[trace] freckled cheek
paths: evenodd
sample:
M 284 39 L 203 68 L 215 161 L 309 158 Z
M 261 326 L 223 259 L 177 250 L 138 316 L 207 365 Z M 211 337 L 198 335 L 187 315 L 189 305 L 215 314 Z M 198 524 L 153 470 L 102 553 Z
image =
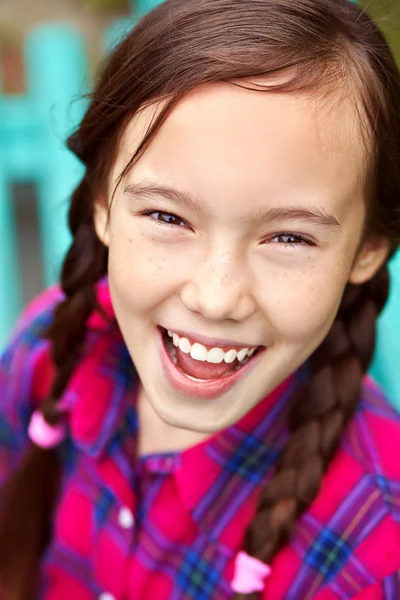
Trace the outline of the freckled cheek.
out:
M 155 306 L 175 293 L 180 281 L 184 278 L 184 262 L 180 251 L 174 259 L 170 252 L 166 253 L 164 249 L 144 243 L 137 237 L 121 237 L 115 236 L 110 240 L 109 263 L 108 267 L 110 282 L 120 301 L 129 312 L 144 311 L 148 310 Z
M 281 337 L 293 343 L 303 343 L 307 340 L 317 339 L 322 341 L 329 330 L 339 307 L 341 296 L 341 291 L 332 279 L 329 283 L 324 277 L 323 281 L 305 277 L 292 280 L 288 279 L 275 282 L 264 295 L 263 305 L 265 313 L 278 339 Z

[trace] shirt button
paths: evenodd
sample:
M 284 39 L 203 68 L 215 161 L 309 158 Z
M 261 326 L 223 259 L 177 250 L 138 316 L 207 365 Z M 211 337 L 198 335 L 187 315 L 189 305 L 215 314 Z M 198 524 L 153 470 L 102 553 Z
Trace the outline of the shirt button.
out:
M 98 600 L 116 600 L 114 596 L 112 594 L 106 593 L 102 593 L 98 598 Z
M 125 529 L 129 529 L 133 527 L 135 523 L 135 520 L 133 515 L 129 508 L 125 507 L 123 507 L 120 511 L 118 517 L 118 519 L 119 525 Z M 103 598 L 100 600 L 108 600 L 108 598 Z

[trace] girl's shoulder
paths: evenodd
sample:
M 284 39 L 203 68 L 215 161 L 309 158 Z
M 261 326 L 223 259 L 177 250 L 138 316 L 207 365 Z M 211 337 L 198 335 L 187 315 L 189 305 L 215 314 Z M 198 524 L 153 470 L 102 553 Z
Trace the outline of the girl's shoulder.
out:
M 55 308 L 65 297 L 59 284 L 47 289 L 30 302 L 23 312 L 16 325 L 8 343 L 0 358 L 3 367 L 17 356 L 22 356 L 26 358 L 28 354 L 33 355 L 38 351 L 46 351 L 49 347 L 49 343 L 45 338 L 45 332 L 53 320 Z M 95 285 L 97 301 L 102 310 L 93 312 L 88 320 L 87 325 L 89 331 L 98 332 L 104 332 L 114 325 L 112 308 L 109 291 L 107 278 L 103 278 Z M 17 360 L 18 364 L 22 366 L 22 360 Z
M 277 577 L 271 577 L 265 598 L 314 598 L 318 600 L 397 600 L 400 583 L 400 415 L 387 399 L 384 393 L 372 379 L 367 376 L 363 383 L 361 400 L 355 413 L 348 423 L 337 450 L 323 478 L 321 489 L 311 507 L 300 517 L 290 543 L 276 558 L 272 568 Z M 277 593 L 285 578 L 289 582 L 284 596 Z M 308 595 L 311 588 L 315 590 L 314 595 Z
M 358 489 L 363 491 L 356 502 L 362 503 L 362 499 L 371 494 L 380 500 L 388 515 L 398 525 L 398 555 L 400 568 L 400 413 L 388 399 L 381 387 L 368 375 L 363 382 L 360 402 L 355 413 L 346 428 L 338 450 L 332 462 L 332 470 L 336 472 L 337 482 L 342 488 L 349 484 L 349 491 Z
M 25 410 L 27 414 L 48 394 L 55 372 L 50 343 L 46 336 L 46 331 L 53 320 L 56 307 L 65 297 L 60 286 L 56 285 L 46 290 L 35 298 L 24 310 L 7 345 L 0 353 L 0 411 L 4 411 L 6 403 L 14 407 L 25 405 Z M 109 291 L 107 278 L 103 278 L 97 282 L 95 289 L 99 310 L 94 310 L 87 322 L 88 335 L 86 341 L 84 353 L 89 352 L 92 345 L 98 339 L 116 329 Z
M 56 305 L 63 299 L 63 294 L 59 285 L 55 285 L 47 289 L 34 298 L 24 309 L 17 323 L 10 343 L 12 344 L 23 340 L 32 335 L 30 342 L 33 342 L 36 337 L 42 338 L 41 331 L 51 322 Z
M 389 400 L 383 390 L 371 377 L 366 376 L 363 383 L 360 402 L 355 413 L 348 426 L 343 440 L 343 445 L 366 471 L 377 476 L 393 478 L 400 483 L 400 413 Z
M 0 488 L 11 472 L 18 460 L 22 457 L 28 443 L 27 432 L 28 423 L 32 412 L 48 394 L 54 374 L 49 342 L 45 337 L 44 332 L 51 323 L 55 307 L 62 298 L 62 293 L 58 287 L 53 287 L 36 298 L 24 311 L 6 347 L 0 354 Z
M 2 410 L 7 399 L 13 406 L 29 399 L 34 404 L 39 401 L 46 394 L 53 372 L 53 368 L 49 348 L 49 343 L 45 336 L 45 331 L 52 321 L 55 306 L 62 300 L 63 296 L 59 286 L 54 286 L 36 297 L 26 308 L 22 314 L 14 330 L 11 338 L 0 356 L 0 385 L 2 393 Z
M 363 382 L 361 400 L 354 415 L 347 426 L 336 454 L 324 478 L 321 495 L 312 509 L 310 519 L 316 518 L 320 525 L 319 534 L 310 546 L 308 556 L 314 557 L 319 566 L 326 564 L 328 555 L 336 558 L 330 562 L 329 582 L 318 599 L 332 598 L 369 598 L 367 590 L 379 590 L 373 598 L 393 600 L 399 596 L 384 593 L 384 589 L 391 585 L 399 586 L 400 562 L 400 414 L 390 402 L 384 392 L 369 375 Z

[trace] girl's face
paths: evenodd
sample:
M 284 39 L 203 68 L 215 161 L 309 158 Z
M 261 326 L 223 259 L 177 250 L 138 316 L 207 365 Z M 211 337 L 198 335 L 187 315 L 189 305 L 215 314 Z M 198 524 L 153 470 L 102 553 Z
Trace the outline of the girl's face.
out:
M 107 205 L 98 205 L 95 218 L 98 235 L 109 247 L 109 283 L 116 316 L 141 381 L 143 394 L 158 418 L 172 427 L 209 434 L 233 424 L 307 360 L 328 333 L 337 312 L 347 281 L 358 284 L 371 278 L 386 257 L 385 240 L 370 240 L 358 253 L 366 212 L 366 150 L 355 108 L 350 100 L 318 98 L 310 94 L 260 93 L 223 83 L 204 86 L 193 91 L 173 110 L 148 149 L 117 190 L 107 224 Z M 111 176 L 110 189 L 137 148 L 158 107 L 150 107 L 132 120 L 127 128 Z M 177 350 L 165 331 L 175 332 L 181 349 Z M 240 363 L 245 348 L 257 350 Z

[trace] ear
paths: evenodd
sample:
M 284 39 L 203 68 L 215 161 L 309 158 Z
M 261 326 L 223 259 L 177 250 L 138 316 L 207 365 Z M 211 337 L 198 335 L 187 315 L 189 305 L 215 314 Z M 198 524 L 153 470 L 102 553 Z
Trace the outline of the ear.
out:
M 109 209 L 107 204 L 105 200 L 101 199 L 96 202 L 94 210 L 94 224 L 97 236 L 104 245 L 108 247 L 109 245 Z
M 382 236 L 376 236 L 367 240 L 362 247 L 357 256 L 353 265 L 349 278 L 349 283 L 356 284 L 362 284 L 373 278 L 374 276 L 386 260 L 389 254 L 389 240 Z

